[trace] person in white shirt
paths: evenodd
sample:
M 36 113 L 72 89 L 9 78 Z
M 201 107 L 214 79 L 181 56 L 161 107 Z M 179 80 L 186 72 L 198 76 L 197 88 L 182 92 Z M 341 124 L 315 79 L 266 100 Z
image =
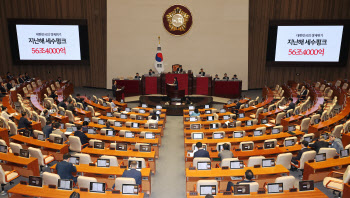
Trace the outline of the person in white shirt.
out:
M 7 107 L 3 106 L 2 105 L 2 109 L 1 116 L 7 120 L 8 122 L 10 118 L 13 117 L 14 113 L 10 114 L 8 114 L 7 109 Z
M 150 120 L 147 120 L 147 122 L 148 124 L 153 123 L 158 123 L 157 118 L 157 116 L 156 115 L 152 115 Z

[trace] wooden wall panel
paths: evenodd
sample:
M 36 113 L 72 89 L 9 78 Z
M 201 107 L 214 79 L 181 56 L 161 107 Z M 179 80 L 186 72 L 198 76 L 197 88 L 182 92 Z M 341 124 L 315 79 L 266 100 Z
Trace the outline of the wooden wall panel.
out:
M 266 55 L 269 20 L 321 20 L 350 19 L 350 0 L 249 0 L 249 49 L 248 60 L 249 70 L 248 74 L 249 82 L 249 89 L 262 88 L 264 85 L 273 86 L 278 83 L 283 83 L 292 80 L 302 81 L 308 79 L 314 81 L 321 79 L 332 80 L 343 78 L 349 78 L 350 66 L 350 59 L 345 67 L 340 67 L 266 67 Z M 300 74 L 299 76 L 295 75 L 298 73 Z
M 40 77 L 42 79 L 56 79 L 59 75 L 64 79 L 69 79 L 77 86 L 85 86 L 106 88 L 106 73 L 107 35 L 106 0 L 0 0 L 0 44 L 1 48 L 0 53 L 0 75 L 5 75 L 7 71 L 15 74 L 28 72 L 30 76 Z M 13 65 L 10 48 L 7 24 L 7 18 L 42 19 L 87 19 L 88 25 L 88 30 L 90 54 L 90 65 Z

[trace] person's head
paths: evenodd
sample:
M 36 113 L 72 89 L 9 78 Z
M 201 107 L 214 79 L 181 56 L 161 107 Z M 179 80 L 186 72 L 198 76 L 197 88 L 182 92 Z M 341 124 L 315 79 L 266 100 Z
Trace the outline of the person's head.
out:
M 106 122 L 106 127 L 108 127 L 109 128 L 111 124 L 109 123 L 111 122 Z
M 289 98 L 289 101 L 292 102 L 293 102 L 293 98 Z
M 25 76 L 28 76 L 28 74 L 29 73 L 25 72 Z
M 333 141 L 337 138 L 333 135 L 334 134 L 330 135 L 329 139 L 331 140 L 329 141 Z
M 83 126 L 88 126 L 89 123 L 86 121 L 84 121 L 83 124 Z
M 81 131 L 82 130 L 82 126 L 81 125 L 77 125 L 77 131 Z
M 44 115 L 47 115 L 48 114 L 48 110 L 46 109 L 43 111 Z
M 130 164 L 130 168 L 132 169 L 136 169 L 137 167 L 137 161 L 131 161 Z
M 200 112 L 198 111 L 200 110 L 196 109 L 193 111 L 198 114 Z
M 26 112 L 22 112 L 22 117 L 27 118 L 27 113 Z
M 214 198 L 214 196 L 209 194 L 208 194 L 204 197 L 207 198 Z
M 51 126 L 52 124 L 52 123 L 49 119 L 46 123 L 46 125 Z
M 7 75 L 10 75 L 10 72 L 7 72 Z
M 68 162 L 70 157 L 72 156 L 68 153 L 67 153 L 63 155 L 63 160 Z
M 153 120 L 157 120 L 157 116 L 156 115 L 152 115 L 151 118 Z
M 200 149 L 202 148 L 202 143 L 201 142 L 197 142 L 196 145 L 197 148 Z
M 230 150 L 230 148 L 229 144 L 225 143 L 224 145 L 223 143 L 223 150 Z
M 200 71 L 203 72 L 203 68 L 201 68 Z
M 308 143 L 309 145 L 308 141 L 304 140 L 303 140 L 301 144 L 302 147 L 304 148 L 308 147 Z
M 249 169 L 245 172 L 245 178 L 248 180 L 252 180 L 254 176 L 253 172 Z
M 177 77 L 174 77 L 174 80 L 177 81 Z
M 2 106 L 2 111 L 8 112 L 7 111 L 7 107 L 6 106 Z
M 235 73 L 233 77 L 236 78 L 237 78 L 237 75 Z
M 217 75 L 216 73 L 215 78 L 218 78 L 218 74 Z
M 224 76 L 227 77 L 227 73 L 225 73 Z
M 238 100 L 234 100 L 234 103 L 237 104 L 238 102 Z
M 182 68 L 182 65 L 178 66 L 181 68 Z
M 80 97 L 80 94 L 78 93 L 77 92 L 76 97 Z
M 136 73 L 136 76 L 139 76 L 139 73 Z
M 114 85 L 117 85 L 117 81 L 114 81 Z
M 54 128 L 59 129 L 61 129 L 61 124 L 57 122 L 55 123 L 54 124 Z
M 152 72 L 152 69 L 150 69 L 149 72 Z

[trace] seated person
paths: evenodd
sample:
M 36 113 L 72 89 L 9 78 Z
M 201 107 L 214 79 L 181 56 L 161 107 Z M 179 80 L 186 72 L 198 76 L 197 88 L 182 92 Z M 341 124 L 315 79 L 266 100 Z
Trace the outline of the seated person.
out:
M 103 129 L 115 130 L 111 127 L 111 123 L 107 121 L 106 123 L 106 127 L 103 127 Z
M 40 114 L 40 116 L 42 116 L 46 118 L 46 121 L 49 121 L 50 119 L 49 111 L 46 109 L 44 109 Z
M 81 145 L 85 145 L 83 147 L 84 149 L 87 145 L 88 147 L 89 140 L 87 136 L 82 131 L 82 126 L 80 125 L 77 126 L 77 131 L 74 132 L 74 136 L 76 136 L 80 138 L 81 144 Z
M 57 122 L 55 124 L 54 122 L 53 128 L 54 126 L 54 131 L 52 131 L 53 134 L 57 134 L 61 136 L 63 140 L 63 142 L 66 142 L 68 138 L 66 136 L 61 130 L 61 124 Z
M 67 107 L 67 104 L 66 103 L 67 99 L 66 98 L 62 100 L 58 105 L 58 107 L 61 107 L 65 109 L 66 111 Z
M 50 120 L 46 122 L 46 126 L 44 126 L 42 130 L 45 135 L 45 138 L 49 138 L 49 136 L 53 131 L 52 123 Z
M 317 154 L 318 153 L 319 153 L 320 148 L 327 148 L 329 147 L 329 143 L 326 141 L 325 140 L 323 136 L 321 134 L 317 139 L 316 137 L 316 141 L 314 143 L 310 143 L 309 146 L 311 148 L 315 150 Z
M 308 142 L 304 140 L 304 141 L 301 142 L 301 145 L 302 149 L 298 152 L 297 156 L 293 157 L 292 158 L 292 163 L 297 164 L 298 164 L 298 162 L 300 159 L 303 153 L 307 151 L 310 151 L 310 149 L 306 147 L 308 147 Z
M 88 127 L 89 123 L 87 121 L 83 121 L 82 130 L 84 132 L 88 132 Z
M 69 100 L 69 103 L 67 107 L 67 110 L 71 111 L 75 117 L 77 115 L 75 111 L 75 107 L 74 102 L 73 100 Z
M 9 72 L 7 72 L 7 79 L 9 82 L 12 78 L 13 80 L 13 75 Z
M 235 73 L 232 79 L 233 80 L 238 80 L 237 75 Z
M 57 163 L 56 168 L 57 173 L 60 177 L 60 179 L 69 179 L 73 180 L 76 185 L 77 183 L 77 177 L 75 177 L 71 174 L 77 172 L 77 170 L 74 164 L 70 163 L 69 162 L 69 158 L 72 156 L 68 153 L 63 155 L 63 161 Z
M 183 73 L 182 65 L 179 65 L 179 66 L 176 71 L 176 73 Z
M 338 154 L 340 154 L 340 151 L 344 149 L 341 139 L 336 137 L 332 134 L 331 136 L 330 134 L 330 142 L 328 143 L 331 143 L 331 147 L 330 145 L 331 148 L 335 148 Z
M 24 77 L 25 81 L 29 81 L 31 79 L 27 72 L 26 72 Z
M 218 77 L 218 73 L 217 75 L 216 73 L 215 78 L 213 78 L 214 81 L 219 80 L 221 79 Z
M 76 99 L 75 97 L 76 102 L 78 102 L 83 103 L 84 101 L 84 97 L 83 99 L 79 93 L 77 93 L 76 95 Z
M 203 68 L 201 68 L 199 73 L 201 76 L 205 76 L 205 72 L 204 72 Z
M 246 169 L 245 175 L 245 179 L 239 182 L 237 182 L 237 185 L 241 183 L 250 183 L 255 181 L 251 180 L 255 177 L 254 176 L 253 172 L 249 169 L 247 171 Z M 231 191 L 231 189 L 234 185 L 230 180 L 227 185 L 226 191 Z
M 229 76 L 228 78 L 227 73 L 225 73 L 223 79 L 224 80 L 229 80 Z
M 150 120 L 147 120 L 148 125 L 150 123 L 158 123 L 157 118 L 157 116 L 156 115 L 152 115 Z
M 307 95 L 308 90 L 306 88 L 301 94 L 300 92 L 299 98 L 301 99 L 305 99 Z
M 5 120 L 9 121 L 10 118 L 13 117 L 14 113 L 8 114 L 7 109 L 8 111 L 7 107 L 3 106 L 2 105 L 2 110 L 1 115 Z
M 142 185 L 142 176 L 140 171 L 136 170 L 137 168 L 137 163 L 139 162 L 135 161 L 131 161 L 130 164 L 130 170 L 125 169 L 122 175 L 122 177 L 130 178 L 134 178 L 136 182 L 137 185 Z M 113 190 L 115 187 L 115 183 L 112 187 Z
M 57 80 L 57 82 L 61 83 L 62 81 L 61 77 L 58 77 Z
M 210 158 L 209 152 L 205 150 L 204 149 L 201 142 L 197 142 L 196 145 L 196 147 L 199 149 L 194 153 L 193 158 L 200 157 L 205 157 Z
M 325 105 L 321 104 L 318 109 L 316 113 L 316 114 L 320 114 L 318 115 L 322 116 L 324 110 L 324 106 Z
M 18 124 L 18 129 L 25 129 L 29 130 L 27 129 L 31 128 L 31 124 L 33 123 L 28 120 L 28 116 L 26 112 L 22 112 L 22 116 L 19 121 Z
M 295 107 L 295 103 L 293 103 L 293 98 L 289 98 L 289 104 L 287 108 L 284 110 L 287 111 L 291 109 L 293 109 L 294 111 Z
M 200 116 L 199 110 L 197 109 L 196 109 L 189 115 L 192 116 Z
M 230 148 L 229 144 L 225 143 L 224 145 L 223 143 L 223 148 L 220 152 L 219 150 L 218 158 L 219 156 L 222 162 L 223 159 L 229 158 L 233 158 L 233 154 L 231 150 L 230 152 Z
M 13 87 L 17 86 L 15 85 L 17 84 L 13 81 L 11 81 L 7 83 L 6 87 L 9 92 Z
M 25 81 L 22 74 L 19 74 L 18 79 L 18 83 L 22 84 L 22 83 L 26 82 Z
M 134 79 L 141 80 L 141 76 L 139 76 L 139 73 L 136 73 L 136 77 L 135 75 Z
M 150 75 L 148 76 L 151 76 L 155 74 L 154 70 L 153 72 L 152 69 L 150 69 L 148 74 Z
M 234 113 L 238 113 L 238 111 L 240 107 L 242 104 L 243 103 L 241 103 L 237 100 L 234 101 L 235 105 L 236 104 L 233 108 L 232 106 L 231 112 Z
M 54 98 L 58 97 L 57 92 L 58 91 L 56 91 L 52 92 L 53 93 L 49 96 L 52 98 Z
M 4 95 L 6 95 L 7 91 L 3 82 L 1 82 L 0 85 L 0 93 Z

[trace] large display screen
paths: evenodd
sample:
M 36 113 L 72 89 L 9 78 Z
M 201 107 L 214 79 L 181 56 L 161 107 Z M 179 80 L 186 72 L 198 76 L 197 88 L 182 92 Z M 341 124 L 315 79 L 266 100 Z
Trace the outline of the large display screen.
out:
M 19 20 L 13 19 L 9 21 L 9 33 L 13 59 L 15 63 L 22 64 L 66 64 L 87 64 L 89 61 L 89 53 L 86 21 L 82 20 Z
M 345 35 L 349 32 L 349 27 L 347 27 L 346 23 L 342 24 L 331 24 L 319 25 L 316 23 L 312 25 L 305 25 L 301 22 L 294 21 L 294 23 L 290 25 L 281 24 L 271 25 L 270 24 L 267 53 L 267 63 L 271 65 L 276 65 L 281 66 L 284 62 L 288 65 L 298 66 L 302 62 L 302 66 L 313 65 L 323 65 L 319 63 L 327 64 L 345 65 L 347 60 L 349 45 L 349 35 Z

